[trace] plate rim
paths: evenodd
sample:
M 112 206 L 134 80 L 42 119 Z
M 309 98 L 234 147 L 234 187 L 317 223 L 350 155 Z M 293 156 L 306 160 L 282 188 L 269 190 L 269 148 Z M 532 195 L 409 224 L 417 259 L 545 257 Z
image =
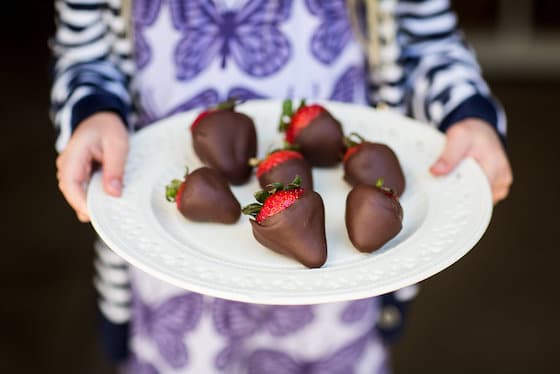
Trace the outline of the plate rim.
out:
M 244 302 L 264 304 L 287 305 L 315 304 L 365 298 L 390 292 L 406 286 L 420 282 L 444 270 L 464 256 L 472 249 L 484 234 L 490 222 L 492 215 L 491 193 L 487 180 L 478 164 L 472 158 L 462 161 L 461 167 L 486 181 L 486 186 L 480 188 L 482 205 L 488 208 L 480 211 L 479 224 L 471 238 L 456 245 L 460 245 L 466 249 L 448 251 L 450 255 L 439 259 L 438 263 L 426 268 L 412 276 L 406 276 L 395 282 L 381 287 L 377 287 L 375 293 L 367 289 L 353 289 L 350 295 L 340 292 L 333 293 L 329 288 L 321 291 L 315 289 L 298 294 L 288 293 L 283 294 L 265 295 L 254 292 L 242 291 L 234 287 L 228 288 L 221 284 L 218 288 L 205 286 L 187 279 L 180 279 L 154 265 L 133 256 L 129 251 L 122 249 L 119 240 L 113 240 L 113 230 L 103 224 L 97 211 L 95 199 L 99 191 L 103 192 L 101 184 L 101 176 L 99 171 L 94 174 L 88 187 L 87 200 L 92 226 L 104 242 L 117 254 L 132 265 L 154 277 L 184 289 L 221 298 Z M 323 100 L 317 101 L 328 107 L 350 107 L 381 113 L 373 108 L 357 104 L 340 103 Z M 443 140 L 445 136 L 437 130 L 418 121 L 395 112 L 388 111 L 415 126 L 419 126 L 425 129 L 429 128 Z M 196 109 L 178 114 L 157 122 L 156 124 L 174 123 L 183 117 L 196 114 L 201 109 Z M 138 137 L 149 137 L 151 132 L 158 131 L 158 126 L 149 126 L 130 136 L 131 147 Z M 238 110 L 242 111 L 249 105 L 279 105 L 280 100 L 251 100 L 241 105 Z M 331 273 L 341 270 L 333 267 L 330 268 L 305 269 L 307 274 L 318 273 Z

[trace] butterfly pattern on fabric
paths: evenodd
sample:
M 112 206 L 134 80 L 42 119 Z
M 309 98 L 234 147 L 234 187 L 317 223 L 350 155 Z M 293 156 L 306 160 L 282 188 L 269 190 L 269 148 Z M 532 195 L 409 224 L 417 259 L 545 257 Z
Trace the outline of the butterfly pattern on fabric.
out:
M 143 374 L 159 374 L 159 371 L 150 363 L 141 361 L 137 356 L 133 355 L 128 359 L 126 366 L 126 373 Z
M 136 293 L 133 299 L 133 309 L 137 312 L 133 314 L 133 334 L 145 335 L 152 340 L 161 355 L 170 366 L 176 369 L 187 366 L 189 358 L 188 352 L 184 342 L 184 338 L 187 332 L 191 331 L 198 325 L 203 309 L 203 299 L 202 295 L 194 293 L 187 293 L 176 296 L 170 298 L 158 305 L 153 306 L 149 306 L 143 302 Z
M 316 361 L 302 361 L 297 359 L 282 351 L 277 350 L 265 349 L 256 350 L 249 356 L 248 363 L 248 374 L 259 374 L 263 373 L 270 374 L 350 374 L 354 372 L 354 365 L 364 353 L 370 334 L 368 333 L 344 346 L 337 351 L 327 356 Z
M 273 336 L 280 337 L 296 333 L 312 322 L 314 315 L 312 306 L 265 306 L 218 299 L 213 301 L 212 314 L 215 330 L 221 335 L 227 338 L 229 342 L 216 358 L 215 363 L 216 368 L 223 369 L 233 360 L 238 357 L 242 349 L 243 339 L 263 330 Z
M 147 66 L 147 65 L 151 59 L 151 49 L 143 35 L 143 30 L 144 28 L 152 25 L 156 20 L 162 5 L 162 0 L 134 0 L 132 9 L 134 24 L 134 41 L 136 68 L 141 69 Z
M 313 320 L 314 315 L 312 306 L 265 306 L 219 299 L 216 299 L 213 304 L 212 311 L 212 317 L 216 331 L 221 335 L 231 338 L 239 338 L 249 336 L 261 329 L 264 329 L 274 336 L 285 336 L 301 329 Z
M 320 24 L 313 34 L 310 43 L 310 48 L 313 55 L 317 60 L 324 64 L 330 65 L 340 56 L 352 37 L 352 30 L 351 25 L 347 11 L 345 0 L 304 0 L 309 12 L 320 19 Z
M 249 0 L 241 8 L 224 10 L 218 8 L 212 0 L 170 0 L 170 4 L 173 26 L 184 35 L 175 48 L 176 79 L 183 81 L 193 79 L 217 58 L 221 59 L 221 67 L 225 68 L 228 62 L 233 60 L 242 71 L 253 77 L 261 78 L 270 76 L 284 67 L 292 54 L 292 48 L 288 39 L 280 30 L 281 23 L 289 19 L 292 0 Z
M 199 108 L 206 108 L 211 107 L 230 98 L 235 98 L 242 101 L 253 99 L 265 99 L 267 96 L 254 91 L 248 88 L 240 86 L 236 86 L 231 88 L 225 96 L 221 96 L 217 90 L 208 88 L 201 91 L 175 107 L 162 113 L 157 107 L 154 100 L 149 94 L 145 94 L 143 105 L 140 105 L 138 110 L 139 114 L 136 129 L 138 130 L 158 120 L 183 112 Z
M 350 66 L 335 82 L 332 92 L 329 100 L 347 102 L 355 102 L 358 96 L 365 97 L 367 89 L 364 83 L 365 77 L 364 67 Z M 357 90 L 363 89 L 361 95 Z

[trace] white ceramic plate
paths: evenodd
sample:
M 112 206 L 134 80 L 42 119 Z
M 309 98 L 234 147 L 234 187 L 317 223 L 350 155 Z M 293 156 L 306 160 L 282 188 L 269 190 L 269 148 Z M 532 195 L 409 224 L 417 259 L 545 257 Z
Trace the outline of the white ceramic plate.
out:
M 132 136 L 130 152 L 126 167 L 122 198 L 113 198 L 103 192 L 100 173 L 95 174 L 88 189 L 88 203 L 93 226 L 101 237 L 116 253 L 135 266 L 160 279 L 182 288 L 226 299 L 263 304 L 303 304 L 341 301 L 379 295 L 420 281 L 448 267 L 468 252 L 482 236 L 490 220 L 492 209 L 491 195 L 487 179 L 473 160 L 467 159 L 449 176 L 437 178 L 431 176 L 427 170 L 443 148 L 444 138 L 436 129 L 387 110 L 379 111 L 358 105 L 324 102 L 329 111 L 342 122 L 346 134 L 356 131 L 371 141 L 383 142 L 392 147 L 400 159 L 407 181 L 407 188 L 401 199 L 404 213 L 403 231 L 374 254 L 364 254 L 355 250 L 348 238 L 344 221 L 345 198 L 350 189 L 342 178 L 342 167 L 313 170 L 315 186 L 325 202 L 328 260 L 321 269 L 309 269 L 260 245 L 253 237 L 248 217 L 244 215 L 236 225 L 203 224 L 190 222 L 182 217 L 173 204 L 165 200 L 164 187 L 171 179 L 182 177 L 186 164 L 193 170 L 202 165 L 192 149 L 189 127 L 197 112 L 183 113 L 157 123 Z M 252 101 L 239 106 L 238 110 L 251 116 L 256 123 L 259 145 L 259 156 L 263 156 L 272 145 L 279 145 L 281 138 L 276 129 L 281 107 L 280 101 Z M 242 206 L 254 201 L 253 194 L 259 187 L 254 175 L 248 184 L 232 189 Z

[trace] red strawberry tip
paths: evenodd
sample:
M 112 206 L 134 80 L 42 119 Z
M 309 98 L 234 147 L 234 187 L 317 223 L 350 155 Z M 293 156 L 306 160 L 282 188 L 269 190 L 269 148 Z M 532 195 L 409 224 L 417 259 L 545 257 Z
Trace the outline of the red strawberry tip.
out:
M 293 146 L 286 146 L 281 149 L 276 149 L 269 152 L 265 158 L 261 160 L 255 159 L 250 159 L 249 164 L 254 167 L 258 167 L 256 171 L 257 178 L 270 170 L 291 159 L 303 159 L 303 155 L 297 151 L 296 152 L 297 147 Z
M 257 218 L 263 207 L 267 199 L 272 196 L 278 192 L 295 190 L 300 189 L 303 193 L 303 189 L 301 187 L 301 177 L 297 174 L 293 181 L 286 185 L 278 182 L 267 185 L 265 189 L 255 192 L 254 196 L 258 203 L 249 204 L 241 209 L 243 214 L 252 216 L 253 218 Z

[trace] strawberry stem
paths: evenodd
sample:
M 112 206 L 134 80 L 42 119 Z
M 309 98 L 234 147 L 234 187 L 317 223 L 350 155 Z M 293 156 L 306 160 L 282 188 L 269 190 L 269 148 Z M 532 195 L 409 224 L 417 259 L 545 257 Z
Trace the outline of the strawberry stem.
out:
M 301 187 L 301 177 L 298 175 L 296 175 L 293 180 L 293 181 L 288 184 L 284 189 L 285 190 L 289 190 L 296 189 Z
M 264 203 L 265 200 L 272 194 L 265 190 L 259 190 L 261 191 L 257 191 L 254 195 L 255 199 L 260 203 Z
M 396 193 L 392 188 L 384 186 L 384 179 L 385 178 L 381 177 L 377 179 L 375 186 L 385 193 L 388 196 L 392 198 L 397 199 L 397 197 Z
M 165 196 L 166 196 L 166 200 L 170 202 L 175 202 L 177 193 L 182 182 L 182 181 L 177 179 L 173 179 L 166 187 L 166 191 Z
M 263 205 L 259 203 L 253 203 L 246 206 L 242 209 L 242 212 L 243 214 L 252 216 L 253 218 L 257 218 L 256 217 L 260 211 Z
M 234 110 L 236 105 L 241 104 L 239 103 L 243 102 L 235 97 L 231 97 L 224 101 L 220 103 L 211 108 L 214 110 Z
M 291 150 L 298 151 L 300 147 L 298 144 L 292 144 L 286 141 L 284 141 L 282 150 Z
M 266 156 L 265 158 L 269 156 L 274 153 L 282 151 L 295 151 L 299 152 L 299 150 L 300 146 L 297 144 L 292 144 L 284 140 L 283 145 L 281 148 L 275 148 L 267 152 Z
M 293 112 L 292 101 L 291 99 L 287 99 L 283 101 L 282 107 L 282 111 L 279 122 L 278 131 L 281 132 L 285 132 L 289 126 Z
M 362 136 L 357 133 L 353 132 L 347 136 L 343 138 L 343 142 L 346 148 L 348 149 L 358 145 L 366 141 Z M 356 141 L 352 140 L 352 137 L 356 138 L 359 141 Z
M 257 167 L 263 161 L 255 157 L 253 157 L 248 160 L 248 162 L 249 166 L 253 167 Z

